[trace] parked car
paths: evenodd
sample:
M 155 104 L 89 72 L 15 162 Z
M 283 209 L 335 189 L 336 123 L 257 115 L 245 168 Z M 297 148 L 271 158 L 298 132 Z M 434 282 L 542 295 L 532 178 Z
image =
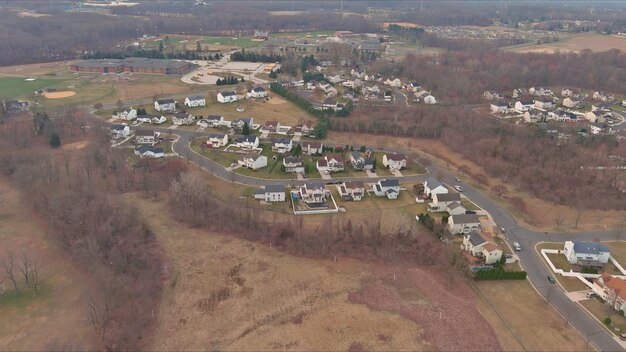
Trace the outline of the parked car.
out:
M 468 210 L 467 209 L 465 213 L 468 214 L 476 214 L 476 211 Z
M 507 254 L 509 253 L 505 254 L 505 258 L 510 259 L 508 258 L 513 258 L 513 255 L 511 254 Z
M 459 178 L 455 178 L 456 183 L 457 182 L 461 182 L 461 181 Z
M 619 335 L 620 340 L 625 341 L 626 341 L 626 333 L 623 333 Z
M 521 247 L 519 243 L 516 240 L 514 243 L 513 241 L 513 246 L 516 252 L 517 251 L 521 251 Z
M 459 192 L 463 192 L 463 188 L 461 186 L 455 185 L 454 188 Z
M 548 281 L 552 284 L 555 284 L 556 282 L 556 281 L 553 276 L 549 275 L 547 277 Z
M 592 291 L 588 291 L 586 294 L 587 299 L 588 298 L 592 298 L 597 296 L 597 294 L 596 293 Z

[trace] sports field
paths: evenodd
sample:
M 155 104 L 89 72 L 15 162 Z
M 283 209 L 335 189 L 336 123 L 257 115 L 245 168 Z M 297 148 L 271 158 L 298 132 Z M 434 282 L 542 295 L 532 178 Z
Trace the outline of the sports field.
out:
M 530 52 L 537 53 L 554 53 L 559 51 L 564 52 L 579 52 L 585 49 L 591 50 L 595 52 L 607 51 L 613 49 L 618 49 L 623 52 L 626 51 L 626 37 L 622 36 L 599 34 L 601 33 L 586 33 L 582 34 L 576 35 L 561 40 L 557 42 L 551 43 L 513 46 L 503 50 L 519 53 L 526 53 Z
M 66 80 L 60 79 L 37 78 L 35 81 L 26 81 L 26 77 L 0 77 L 0 98 L 5 99 L 13 99 L 36 91 L 44 88 L 53 87 L 63 83 Z

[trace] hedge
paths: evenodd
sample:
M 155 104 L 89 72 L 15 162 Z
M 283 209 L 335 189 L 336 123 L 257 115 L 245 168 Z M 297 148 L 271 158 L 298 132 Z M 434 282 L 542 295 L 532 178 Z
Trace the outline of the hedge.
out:
M 474 277 L 478 280 L 525 280 L 527 276 L 527 272 L 523 271 L 506 271 L 503 269 L 493 269 L 495 270 L 478 271 Z

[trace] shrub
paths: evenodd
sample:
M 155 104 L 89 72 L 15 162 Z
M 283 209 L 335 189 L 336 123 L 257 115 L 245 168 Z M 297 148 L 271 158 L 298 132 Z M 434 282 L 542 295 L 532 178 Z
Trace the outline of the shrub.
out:
M 61 143 L 60 137 L 59 136 L 56 132 L 52 132 L 49 137 L 49 144 L 52 148 L 56 148 L 60 147 Z
M 506 271 L 501 268 L 495 268 L 497 269 L 482 271 L 478 271 L 474 277 L 478 280 L 525 280 L 527 275 L 526 271 Z
M 607 317 L 603 320 L 604 324 L 609 325 L 610 325 L 612 321 L 610 317 Z

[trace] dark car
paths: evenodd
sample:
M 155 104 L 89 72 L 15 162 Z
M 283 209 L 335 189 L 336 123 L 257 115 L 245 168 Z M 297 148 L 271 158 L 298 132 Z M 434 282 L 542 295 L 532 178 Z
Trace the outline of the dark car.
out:
M 555 284 L 556 282 L 554 278 L 555 277 L 553 277 L 550 275 L 548 275 L 547 278 L 550 283 Z
M 476 211 L 468 210 L 467 209 L 465 213 L 468 214 L 476 214 Z

